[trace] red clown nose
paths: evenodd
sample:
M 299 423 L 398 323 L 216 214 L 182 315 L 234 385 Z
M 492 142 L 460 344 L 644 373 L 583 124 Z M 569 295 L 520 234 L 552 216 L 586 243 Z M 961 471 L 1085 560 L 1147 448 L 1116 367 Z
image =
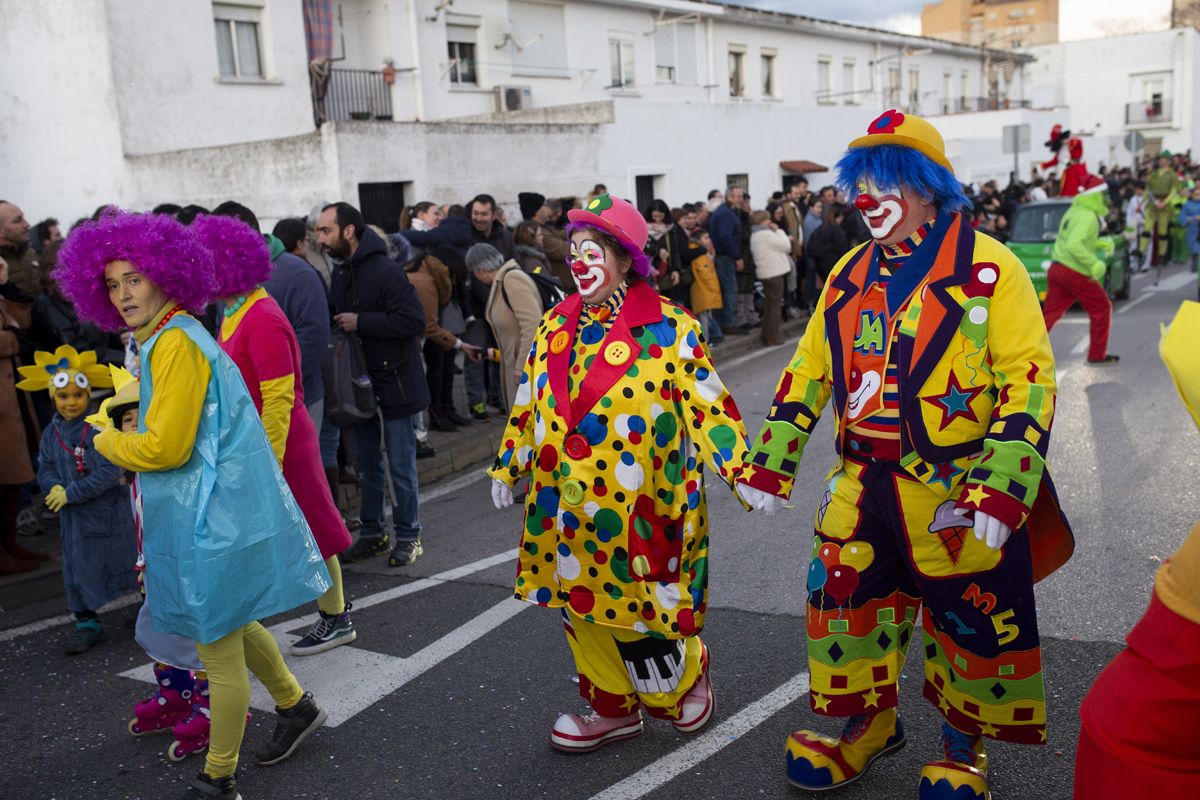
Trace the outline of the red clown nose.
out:
M 879 207 L 879 202 L 873 197 L 867 194 L 861 194 L 854 200 L 855 207 L 860 211 L 864 212 L 873 210 Z

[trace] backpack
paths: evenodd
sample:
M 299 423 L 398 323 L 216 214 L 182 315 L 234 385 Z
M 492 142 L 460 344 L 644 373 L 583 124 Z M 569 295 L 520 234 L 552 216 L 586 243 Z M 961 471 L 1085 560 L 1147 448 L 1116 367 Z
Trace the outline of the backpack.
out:
M 332 332 L 330 343 L 322 359 L 322 366 L 325 394 L 325 415 L 336 427 L 349 427 L 376 416 L 378 404 L 371 379 L 368 373 L 363 347 L 357 335 L 335 327 Z
M 564 300 L 565 296 L 561 282 L 556 276 L 548 273 L 540 267 L 536 267 L 534 271 L 522 271 L 532 279 L 539 293 L 543 313 Z M 500 289 L 505 303 L 512 311 L 512 306 L 502 280 Z

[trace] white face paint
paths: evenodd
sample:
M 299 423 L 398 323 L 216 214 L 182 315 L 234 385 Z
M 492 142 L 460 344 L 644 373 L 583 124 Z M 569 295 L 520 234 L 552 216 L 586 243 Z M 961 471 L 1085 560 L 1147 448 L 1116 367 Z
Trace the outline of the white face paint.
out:
M 569 260 L 572 276 L 582 297 L 586 300 L 605 294 L 604 290 L 611 282 L 611 276 L 606 266 L 606 256 L 603 246 L 593 240 L 585 239 L 578 244 L 572 243 Z
M 874 370 L 859 374 L 858 369 L 852 369 L 850 385 L 850 395 L 848 399 L 848 409 L 847 416 L 852 419 L 857 417 L 863 410 L 866 404 L 878 391 L 882 384 L 881 376 Z
M 909 213 L 909 204 L 903 197 L 900 187 L 879 187 L 870 179 L 859 181 L 857 188 L 859 193 L 854 204 L 862 214 L 870 229 L 873 238 L 880 241 L 888 239 Z

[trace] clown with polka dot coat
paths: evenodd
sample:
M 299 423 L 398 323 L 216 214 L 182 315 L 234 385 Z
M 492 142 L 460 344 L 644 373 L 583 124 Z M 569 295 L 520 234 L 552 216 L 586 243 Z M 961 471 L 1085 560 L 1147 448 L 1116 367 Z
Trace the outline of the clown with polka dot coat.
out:
M 498 458 L 490 471 L 497 508 L 512 504 L 512 486 L 529 476 L 515 597 L 561 610 L 579 674 L 581 694 L 594 711 L 592 715 L 562 714 L 551 733 L 551 745 L 564 751 L 587 751 L 642 732 L 641 710 L 670 722 L 682 733 L 697 733 L 711 718 L 714 705 L 707 650 L 699 639 L 707 608 L 708 534 L 704 465 L 731 487 L 747 451 L 746 432 L 736 404 L 716 374 L 698 322 L 687 311 L 660 297 L 644 278 L 648 266 L 641 252 L 647 235 L 641 215 L 623 199 L 601 194 L 584 209 L 570 211 L 571 271 L 580 291 L 544 315 L 520 380 Z

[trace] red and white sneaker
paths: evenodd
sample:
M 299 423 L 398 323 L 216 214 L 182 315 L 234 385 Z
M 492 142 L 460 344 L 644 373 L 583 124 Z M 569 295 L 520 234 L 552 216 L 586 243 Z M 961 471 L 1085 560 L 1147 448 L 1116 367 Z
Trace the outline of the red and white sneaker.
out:
M 711 721 L 715 707 L 715 697 L 709 677 L 707 665 L 694 685 L 683 698 L 680 704 L 680 719 L 672 722 L 676 730 L 684 734 L 695 734 L 701 731 Z
M 553 728 L 550 739 L 551 746 L 561 751 L 578 753 L 591 752 L 609 743 L 638 736 L 643 732 L 643 723 L 640 710 L 622 717 L 605 717 L 595 713 L 584 716 L 576 714 L 564 714 L 559 717 Z

